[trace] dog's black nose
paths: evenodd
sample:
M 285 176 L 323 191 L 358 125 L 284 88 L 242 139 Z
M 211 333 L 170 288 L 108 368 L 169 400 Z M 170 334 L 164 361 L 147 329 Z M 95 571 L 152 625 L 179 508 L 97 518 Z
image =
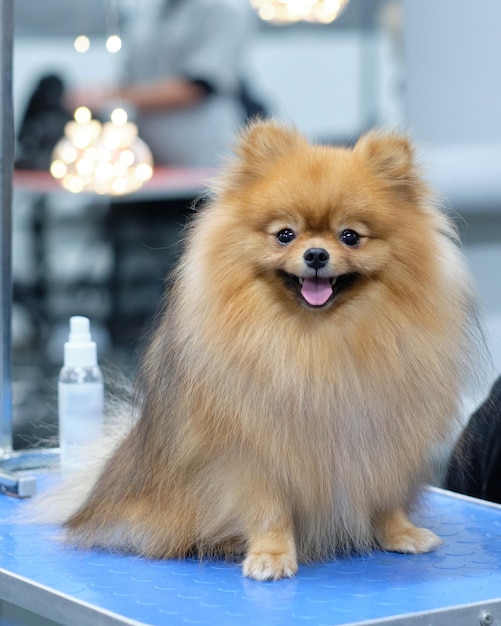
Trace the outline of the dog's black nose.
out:
M 307 266 L 313 269 L 318 270 L 324 267 L 329 259 L 329 254 L 326 249 L 320 248 L 310 248 L 305 251 L 303 256 Z

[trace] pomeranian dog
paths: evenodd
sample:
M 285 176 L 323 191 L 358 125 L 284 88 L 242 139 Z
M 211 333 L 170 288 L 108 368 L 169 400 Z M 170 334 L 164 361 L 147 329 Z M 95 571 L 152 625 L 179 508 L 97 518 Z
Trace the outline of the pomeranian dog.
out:
M 451 225 L 438 208 L 419 171 L 408 138 L 371 131 L 351 149 L 311 144 L 299 132 L 271 121 L 258 121 L 245 128 L 236 144 L 234 160 L 214 185 L 212 199 L 200 210 L 187 229 L 185 251 L 173 276 L 168 300 L 146 353 L 138 377 L 137 420 L 112 452 L 88 494 L 64 523 L 67 539 L 84 547 L 99 547 L 161 559 L 189 555 L 242 557 L 244 575 L 261 581 L 294 576 L 300 562 L 311 562 L 355 550 L 380 549 L 405 553 L 432 551 L 441 541 L 432 531 L 414 526 L 408 516 L 422 486 L 430 477 L 434 449 L 451 435 L 458 417 L 462 387 L 471 367 L 474 310 L 471 283 Z

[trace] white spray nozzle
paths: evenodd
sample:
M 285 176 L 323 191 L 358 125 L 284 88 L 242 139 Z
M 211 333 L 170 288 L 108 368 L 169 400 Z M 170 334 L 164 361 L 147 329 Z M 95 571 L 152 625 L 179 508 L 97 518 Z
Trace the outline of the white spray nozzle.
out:
M 90 323 L 88 318 L 81 316 L 74 316 L 70 318 L 70 326 L 69 341 L 72 343 L 86 343 L 91 341 L 90 327 Z
M 88 318 L 81 316 L 74 316 L 70 318 L 70 329 L 69 338 L 64 347 L 64 365 L 72 367 L 91 367 L 97 365 L 97 351 L 95 342 L 92 340 L 90 332 L 90 323 Z

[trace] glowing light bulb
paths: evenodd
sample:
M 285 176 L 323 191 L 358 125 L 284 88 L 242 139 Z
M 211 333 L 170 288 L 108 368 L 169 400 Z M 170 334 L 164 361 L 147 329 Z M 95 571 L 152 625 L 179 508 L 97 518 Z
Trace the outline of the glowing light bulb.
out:
M 131 149 L 126 149 L 121 152 L 121 153 L 119 157 L 120 162 L 124 164 L 126 167 L 130 167 L 135 161 L 135 156 Z
M 276 14 L 276 12 L 273 6 L 269 5 L 265 5 L 259 9 L 259 16 L 265 21 L 271 21 L 275 18 Z
M 88 37 L 84 35 L 79 35 L 74 41 L 74 46 L 75 50 L 79 53 L 84 53 L 88 51 L 90 47 L 90 41 Z
M 112 35 L 107 38 L 106 43 L 106 49 L 111 53 L 116 53 L 120 50 L 122 46 L 122 42 L 121 38 L 117 35 Z
M 111 179 L 113 175 L 113 167 L 111 163 L 107 162 L 102 162 L 97 165 L 94 172 L 96 180 L 98 180 L 101 184 L 105 183 Z
M 153 173 L 153 169 L 150 164 L 146 163 L 141 163 L 136 166 L 134 173 L 135 177 L 140 181 L 145 182 L 150 179 Z
M 54 178 L 61 179 L 67 174 L 67 167 L 65 163 L 59 159 L 55 159 L 51 164 L 50 168 L 50 172 Z
M 120 195 L 125 194 L 128 188 L 128 184 L 126 179 L 121 177 L 117 177 L 112 180 L 110 188 L 110 192 L 114 195 Z
M 117 108 L 112 111 L 110 116 L 111 122 L 115 125 L 119 126 L 123 125 L 127 122 L 128 118 L 127 112 L 122 108 Z
M 303 21 L 327 24 L 335 20 L 350 0 L 251 0 L 251 3 L 258 13 L 261 19 L 277 23 L 282 23 Z
M 92 117 L 92 114 L 89 108 L 84 106 L 79 106 L 74 112 L 74 118 L 77 123 L 81 124 L 85 124 L 91 121 Z

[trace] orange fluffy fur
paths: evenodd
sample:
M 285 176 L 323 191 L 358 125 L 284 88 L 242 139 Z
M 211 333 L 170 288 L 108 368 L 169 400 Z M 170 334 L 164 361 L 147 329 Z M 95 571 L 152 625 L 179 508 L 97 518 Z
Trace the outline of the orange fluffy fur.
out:
M 471 356 L 472 302 L 470 283 L 449 222 L 437 208 L 414 163 L 413 151 L 407 138 L 372 132 L 361 138 L 353 149 L 310 145 L 300 133 L 272 122 L 255 122 L 241 134 L 233 163 L 214 186 L 214 199 L 200 211 L 188 229 L 185 253 L 174 275 L 167 306 L 145 356 L 138 383 L 138 420 L 110 457 L 85 502 L 65 523 L 68 539 L 84 546 L 97 546 L 161 558 L 198 554 L 242 555 L 245 575 L 261 580 L 293 576 L 299 562 L 326 558 L 341 551 L 380 548 L 412 553 L 432 550 L 440 541 L 432 532 L 415 527 L 406 516 L 423 482 L 429 477 L 431 449 L 449 436 L 457 416 L 461 389 Z M 303 254 L 312 248 L 327 251 L 328 261 L 318 273 L 330 277 L 354 273 L 356 280 L 323 306 L 308 306 L 284 277 L 311 275 Z M 354 246 L 342 242 L 339 235 L 348 228 L 361 237 Z M 291 242 L 281 243 L 275 236 L 285 228 L 295 233 Z

